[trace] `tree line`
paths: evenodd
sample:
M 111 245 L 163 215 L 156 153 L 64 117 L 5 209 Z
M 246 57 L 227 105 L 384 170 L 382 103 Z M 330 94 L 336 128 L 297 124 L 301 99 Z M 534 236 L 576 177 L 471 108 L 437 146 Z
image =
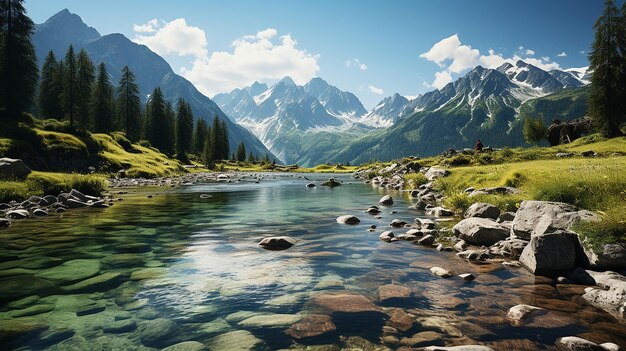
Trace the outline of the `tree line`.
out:
M 158 86 L 154 89 L 144 106 L 142 106 L 135 75 L 127 65 L 122 69 L 121 76 L 116 86 L 112 84 L 104 61 L 96 66 L 83 48 L 76 54 L 73 45 L 69 46 L 63 59 L 58 59 L 51 50 L 43 62 L 40 78 L 35 52 L 31 40 L 34 24 L 27 15 L 22 0 L 2 0 L 0 4 L 0 77 L 2 81 L 0 92 L 0 116 L 2 121 L 20 121 L 24 112 L 36 110 L 41 118 L 50 118 L 67 121 L 71 128 L 87 130 L 99 133 L 124 132 L 131 142 L 145 141 L 165 154 L 174 155 L 182 161 L 188 162 L 188 155 L 195 155 L 208 165 L 213 165 L 215 161 L 228 159 L 230 154 L 227 123 L 215 116 L 210 127 L 202 118 L 195 119 L 190 105 L 181 97 L 173 107 Z
M 606 0 L 604 10 L 594 25 L 594 40 L 589 54 L 590 90 L 587 102 L 587 114 L 591 119 L 596 130 L 606 137 L 615 137 L 623 135 L 622 128 L 626 121 L 626 3 L 622 4 L 621 9 L 616 6 L 614 0 Z M 526 141 L 531 144 L 537 144 L 548 137 L 548 130 L 541 117 L 534 118 L 528 117 L 524 120 L 523 131 Z

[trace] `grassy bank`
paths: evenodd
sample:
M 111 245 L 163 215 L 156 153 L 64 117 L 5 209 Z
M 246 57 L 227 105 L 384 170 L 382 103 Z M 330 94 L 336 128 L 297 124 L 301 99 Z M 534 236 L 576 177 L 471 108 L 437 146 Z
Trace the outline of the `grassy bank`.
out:
M 435 181 L 435 188 L 445 195 L 444 205 L 461 213 L 472 204 L 478 202 L 487 202 L 495 205 L 504 211 L 515 211 L 522 200 L 539 200 L 565 202 L 583 209 L 594 211 L 602 217 L 602 223 L 582 224 L 576 229 L 588 238 L 592 244 L 596 244 L 626 240 L 626 137 L 606 139 L 593 135 L 578 140 L 573 143 L 556 147 L 542 147 L 507 149 L 474 155 L 459 154 L 446 157 L 439 156 L 420 160 L 421 164 L 432 166 L 442 166 L 451 171 L 449 176 Z M 482 195 L 471 197 L 464 190 L 470 187 L 477 188 L 509 186 L 519 189 L 521 193 L 510 195 Z M 404 178 L 408 183 L 423 182 L 422 176 L 408 175 Z M 581 153 L 592 150 L 598 155 L 591 157 L 583 157 Z
M 68 192 L 73 189 L 81 191 L 82 193 L 94 196 L 100 196 L 106 185 L 106 177 L 102 175 L 91 175 L 60 173 L 34 171 L 25 180 L 8 180 L 0 181 L 0 203 L 14 200 L 18 201 L 23 200 L 29 196 L 57 195 L 62 192 Z

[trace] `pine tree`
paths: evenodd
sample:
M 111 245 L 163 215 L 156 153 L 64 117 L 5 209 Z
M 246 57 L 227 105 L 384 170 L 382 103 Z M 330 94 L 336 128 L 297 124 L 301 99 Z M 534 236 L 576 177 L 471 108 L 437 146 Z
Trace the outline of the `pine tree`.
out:
M 157 139 L 158 135 L 157 128 L 157 123 L 164 123 L 165 119 L 165 104 L 162 93 L 159 87 L 156 87 L 150 96 L 146 108 L 146 114 L 144 130 L 144 138 L 149 141 L 152 146 L 159 148 L 160 143 Z
M 245 146 L 243 142 L 241 142 L 238 146 L 236 153 L 236 160 L 241 162 L 245 161 L 246 157 L 246 150 Z
M 214 134 L 212 128 L 208 127 L 207 130 L 206 137 L 204 142 L 203 153 L 203 159 L 206 166 L 211 169 L 214 167 L 214 163 L 215 159 L 214 154 L 214 150 L 215 148 L 213 136 Z
M 39 108 L 43 117 L 48 118 L 54 118 L 58 119 L 62 118 L 62 113 L 59 101 L 59 97 L 62 85 L 60 78 L 59 72 L 61 64 L 56 59 L 54 53 L 50 50 L 44 62 L 41 73 L 41 79 L 38 100 Z
M 221 124 L 220 138 L 220 142 L 222 146 L 222 159 L 227 160 L 230 154 L 229 140 L 228 133 L 228 129 L 227 125 L 225 121 L 222 121 Z
M 202 155 L 207 132 L 207 124 L 202 118 L 198 118 L 194 130 L 192 150 L 193 153 L 199 156 Z
M 178 159 L 182 161 L 188 161 L 186 154 L 192 151 L 193 120 L 193 117 L 190 105 L 186 103 L 184 99 L 180 98 L 177 103 L 177 107 L 175 127 L 176 138 L 175 139 L 175 151 Z
M 606 0 L 604 12 L 594 25 L 595 37 L 589 57 L 591 75 L 591 89 L 588 102 L 589 106 L 588 112 L 597 127 L 605 136 L 610 137 L 621 135 L 619 127 L 623 117 L 623 102 L 624 98 L 621 94 L 622 89 L 619 85 L 620 68 L 623 58 L 619 55 L 618 40 L 621 36 L 622 28 L 619 14 L 613 0 Z
M 109 77 L 104 63 L 102 62 L 98 67 L 98 76 L 94 87 L 90 105 L 90 114 L 94 132 L 106 133 L 111 132 L 113 128 L 112 118 L 114 109 L 113 106 L 113 95 L 112 97 L 113 88 L 109 80 Z
M 270 158 L 268 153 L 265 153 L 265 154 L 262 160 L 262 163 L 266 165 L 270 164 Z
M 26 11 L 23 5 L 23 0 L 1 0 L 0 5 L 0 81 L 3 87 L 0 91 L 0 118 L 19 119 L 21 112 L 31 110 L 38 78 L 38 71 L 36 55 L 30 38 L 34 28 L 32 20 L 26 15 Z
M 61 98 L 64 116 L 68 116 L 70 125 L 73 126 L 78 107 L 77 88 L 78 90 L 77 75 L 77 64 L 73 46 L 70 45 L 65 57 L 63 67 L 63 88 L 61 94 Z
M 132 142 L 138 141 L 140 137 L 141 127 L 141 107 L 138 86 L 135 81 L 135 75 L 126 65 L 122 70 L 122 75 L 119 82 L 117 90 L 117 107 L 116 120 L 117 128 L 125 132 L 128 139 Z
M 76 75 L 76 84 L 77 116 L 76 121 L 79 127 L 86 129 L 94 128 L 95 126 L 90 123 L 90 106 L 94 89 L 95 75 L 95 68 L 90 58 L 84 49 L 81 49 L 78 55 L 76 66 L 77 64 Z
M 256 163 L 254 162 L 256 162 L 256 158 L 255 156 L 251 151 L 248 156 L 248 162 Z
M 175 143 L 175 113 L 172 105 L 169 101 L 165 101 L 165 119 L 164 123 L 158 123 L 157 128 L 158 134 L 160 135 L 159 140 L 161 141 L 161 145 L 160 149 L 165 153 L 171 155 L 174 153 Z

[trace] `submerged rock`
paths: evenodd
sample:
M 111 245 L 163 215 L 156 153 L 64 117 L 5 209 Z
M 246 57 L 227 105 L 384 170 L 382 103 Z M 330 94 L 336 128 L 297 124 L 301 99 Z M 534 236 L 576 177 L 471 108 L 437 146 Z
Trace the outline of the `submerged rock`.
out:
M 56 282 L 63 285 L 86 279 L 95 275 L 100 271 L 100 261 L 96 259 L 77 259 L 75 260 L 67 261 L 58 266 L 42 270 L 36 274 L 36 276 Z
M 206 350 L 206 347 L 202 343 L 195 341 L 186 341 L 169 346 L 161 350 L 162 351 L 202 351 Z
M 520 304 L 510 308 L 507 314 L 507 318 L 515 325 L 522 325 L 525 319 L 527 319 L 533 312 L 537 311 L 541 311 L 544 309 L 537 307 L 533 306 L 524 304 Z
M 379 301 L 384 302 L 389 300 L 404 299 L 411 297 L 411 289 L 403 285 L 395 284 L 388 284 L 379 287 L 378 289 Z
M 292 238 L 287 236 L 281 236 L 277 237 L 270 237 L 262 239 L 259 245 L 264 248 L 268 250 L 284 250 L 289 248 L 294 245 L 296 241 Z
M 372 312 L 381 312 L 380 308 L 372 303 L 369 299 L 362 295 L 349 292 L 334 293 L 336 294 L 326 293 L 321 293 L 312 296 L 311 301 L 312 304 L 330 313 L 340 312 L 349 313 Z
M 239 322 L 236 324 L 242 327 L 253 328 L 277 328 L 289 326 L 300 321 L 303 317 L 303 315 L 293 314 L 268 314 L 266 315 L 259 315 L 250 317 Z
M 261 345 L 263 341 L 257 338 L 247 330 L 237 330 L 215 336 L 208 345 L 210 350 L 218 350 L 241 351 L 247 351 L 252 350 Z
M 593 280 L 598 287 L 587 287 L 582 297 L 585 301 L 598 308 L 602 309 L 619 318 L 626 319 L 626 277 L 618 273 L 609 271 L 605 272 L 596 272 L 588 270 L 586 272 Z
M 336 330 L 336 326 L 332 321 L 332 317 L 325 315 L 308 315 L 300 320 L 300 321 L 294 324 L 284 332 L 296 339 L 302 339 L 316 337 Z
M 140 333 L 140 338 L 142 343 L 147 346 L 156 347 L 168 345 L 167 340 L 171 338 L 175 331 L 175 324 L 171 320 L 163 318 L 158 318 L 147 322 L 143 324 Z
M 388 313 L 390 318 L 388 322 L 389 325 L 401 331 L 409 331 L 412 327 L 414 322 L 414 318 L 401 309 L 397 308 Z

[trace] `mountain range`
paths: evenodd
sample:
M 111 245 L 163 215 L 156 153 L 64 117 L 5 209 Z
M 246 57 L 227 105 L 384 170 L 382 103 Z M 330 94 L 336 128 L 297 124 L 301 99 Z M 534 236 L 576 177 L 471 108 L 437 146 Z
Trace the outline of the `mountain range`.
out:
M 193 84 L 181 76 L 175 73 L 166 61 L 147 47 L 133 42 L 121 34 L 112 34 L 101 36 L 97 30 L 85 24 L 79 16 L 65 9 L 50 17 L 45 23 L 36 25 L 32 38 L 38 60 L 41 65 L 49 51 L 53 52 L 58 59 L 63 59 L 70 44 L 74 46 L 75 50 L 85 49 L 94 63 L 104 62 L 113 83 L 117 83 L 121 75 L 122 67 L 127 66 L 135 73 L 141 96 L 142 102 L 146 102 L 148 96 L 157 86 L 161 88 L 167 100 L 173 104 L 180 98 L 184 98 L 191 106 L 195 117 L 204 119 L 210 123 L 215 116 L 226 121 L 229 133 L 230 148 L 233 152 L 240 142 L 244 142 L 248 150 L 259 156 L 267 153 L 273 156 L 261 141 L 244 128 L 235 123 L 209 98 L 199 92 Z
M 339 89 L 318 76 L 299 86 L 288 76 L 270 86 L 259 82 L 208 98 L 199 92 L 191 82 L 176 74 L 165 60 L 147 47 L 133 42 L 121 34 L 100 35 L 97 30 L 86 25 L 79 16 L 63 10 L 37 26 L 32 38 L 40 63 L 51 49 L 61 59 L 70 43 L 77 49 L 84 48 L 95 62 L 105 62 L 114 83 L 118 80 L 123 66 L 128 65 L 136 75 L 143 101 L 159 85 L 170 102 L 182 97 L 191 104 L 195 116 L 209 120 L 216 116 L 227 121 L 232 151 L 240 141 L 245 143 L 247 149 L 258 155 L 269 152 L 285 163 L 309 166 L 326 162 L 362 163 L 374 160 L 388 160 L 409 155 L 429 156 L 453 148 L 471 147 L 476 139 L 482 139 L 484 144 L 497 147 L 525 145 L 522 133 L 523 120 L 528 117 L 542 117 L 548 125 L 552 119 L 571 120 L 586 114 L 586 97 L 588 93 L 589 73 L 586 68 L 547 71 L 523 61 L 507 62 L 494 69 L 477 66 L 463 76 L 445 86 L 410 99 L 397 93 L 383 99 L 368 112 L 353 93 Z

